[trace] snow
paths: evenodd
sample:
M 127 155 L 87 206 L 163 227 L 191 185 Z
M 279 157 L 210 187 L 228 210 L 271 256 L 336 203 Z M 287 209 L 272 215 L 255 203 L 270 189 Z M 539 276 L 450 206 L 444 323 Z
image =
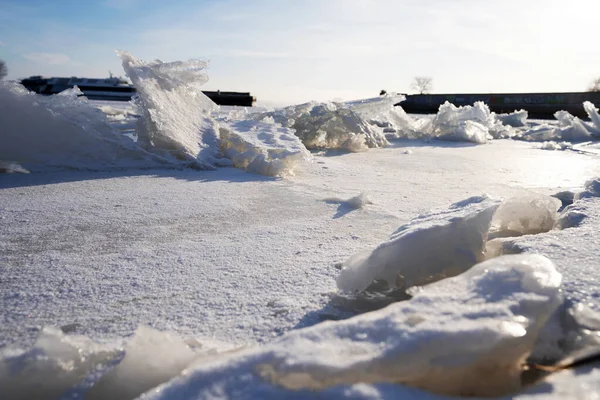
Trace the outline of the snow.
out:
M 552 145 L 497 139 L 508 137 L 542 140 L 591 140 L 600 132 L 599 115 L 591 104 L 585 105 L 591 124 L 560 112 L 558 122 L 539 125 L 520 112 L 498 117 L 482 104 L 458 108 L 446 104 L 434 117 L 412 117 L 394 105 L 400 97 L 392 95 L 344 103 L 311 103 L 280 109 L 245 109 L 217 106 L 199 94 L 207 62 L 144 62 L 122 52 L 125 70 L 141 92 L 136 105 L 87 101 L 74 89 L 52 97 L 36 96 L 11 83 L 0 83 L 0 168 L 5 172 L 33 172 L 0 176 L 0 304 L 5 318 L 0 326 L 0 393 L 6 398 L 211 398 L 445 398 L 449 395 L 504 395 L 508 398 L 586 398 L 598 392 L 598 368 L 593 364 L 551 374 L 533 386 L 521 367 L 524 362 L 548 365 L 580 360 L 579 351 L 594 353 L 600 344 L 600 296 L 597 290 L 598 225 L 600 221 L 600 169 L 595 143 L 579 143 L 566 152 L 539 151 Z M 306 147 L 352 151 L 309 153 Z M 444 138 L 481 144 L 470 147 Z
M 111 127 L 103 113 L 90 105 L 87 101 L 77 98 L 78 90 L 70 90 L 63 94 L 49 97 L 40 96 L 30 93 L 21 86 L 11 82 L 0 82 L 0 117 L 3 125 L 0 131 L 0 159 L 22 166 L 23 170 L 38 171 L 61 168 L 94 170 L 124 168 L 142 168 L 168 166 L 169 161 L 141 149 Z M 16 172 L 21 168 L 10 168 Z
M 305 389 L 322 389 L 338 385 L 390 382 L 424 389 L 434 393 L 449 395 L 485 396 L 508 394 L 520 388 L 521 366 L 530 352 L 540 330 L 561 301 L 559 289 L 561 277 L 550 260 L 538 255 L 505 256 L 476 265 L 465 274 L 422 287 L 410 301 L 392 305 L 382 310 L 355 317 L 346 321 L 324 323 L 314 327 L 293 332 L 260 349 L 234 355 L 211 366 L 204 365 L 187 373 L 185 377 L 156 390 L 145 398 L 162 399 L 192 397 L 216 390 L 241 371 L 246 371 L 247 381 L 239 390 L 250 391 L 262 381 L 292 390 Z
M 200 169 L 214 169 L 219 162 L 218 125 L 209 112 L 215 110 L 219 107 L 201 92 L 200 86 L 208 79 L 201 71 L 207 66 L 205 62 L 197 60 L 191 60 L 185 63 L 180 62 L 164 63 L 158 60 L 150 63 L 137 59 L 127 52 L 119 52 L 125 73 L 129 76 L 137 91 L 137 104 L 142 117 L 138 123 L 136 131 L 139 143 L 143 146 L 164 151 L 176 158 L 191 162 Z

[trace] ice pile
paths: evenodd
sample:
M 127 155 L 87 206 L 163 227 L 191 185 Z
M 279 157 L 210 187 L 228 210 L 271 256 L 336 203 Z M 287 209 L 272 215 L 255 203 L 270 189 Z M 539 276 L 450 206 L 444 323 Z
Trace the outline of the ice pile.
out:
M 457 107 L 451 103 L 447 102 L 440 106 L 439 110 L 432 123 L 432 133 L 436 138 L 444 140 L 453 140 L 473 142 L 479 144 L 486 143 L 488 139 L 509 138 L 515 135 L 514 130 L 509 126 L 504 124 L 497 118 L 495 113 L 490 112 L 489 108 L 484 102 L 475 102 L 473 106 L 467 106 Z
M 592 123 L 584 121 L 572 115 L 566 111 L 557 111 L 554 115 L 558 122 L 558 126 L 549 124 L 542 124 L 527 129 L 520 134 L 519 138 L 529 141 L 560 141 L 579 142 L 591 140 L 600 137 L 600 116 L 594 105 L 590 101 L 585 101 L 583 106 L 588 115 Z
M 333 102 L 321 103 L 311 102 L 275 110 L 276 111 L 260 114 L 256 118 L 260 120 L 270 119 L 284 127 L 292 129 L 306 147 L 310 149 L 341 149 L 354 152 L 364 151 L 374 147 L 385 147 L 388 143 L 382 130 L 370 124 L 355 111 L 343 103 Z
M 136 130 L 139 144 L 152 147 L 154 151 L 162 150 L 175 157 L 191 162 L 192 166 L 202 169 L 213 169 L 218 166 L 232 165 L 254 172 L 272 176 L 279 176 L 292 172 L 297 162 L 307 157 L 306 150 L 291 131 L 273 123 L 239 120 L 232 123 L 218 122 L 213 114 L 219 110 L 218 106 L 202 93 L 201 86 L 207 79 L 202 70 L 207 66 L 206 62 L 195 60 L 167 63 L 156 61 L 149 63 L 139 60 L 125 52 L 119 52 L 125 70 L 136 87 L 138 95 L 137 100 L 141 116 Z
M 95 170 L 121 168 L 137 168 L 169 166 L 170 161 L 142 149 L 110 126 L 103 112 L 93 107 L 84 99 L 77 97 L 82 93 L 75 88 L 54 96 L 46 97 L 30 93 L 20 85 L 10 82 L 0 82 L 0 118 L 2 125 L 0 132 L 0 160 L 17 163 L 32 171 L 38 171 L 50 168 L 69 168 Z

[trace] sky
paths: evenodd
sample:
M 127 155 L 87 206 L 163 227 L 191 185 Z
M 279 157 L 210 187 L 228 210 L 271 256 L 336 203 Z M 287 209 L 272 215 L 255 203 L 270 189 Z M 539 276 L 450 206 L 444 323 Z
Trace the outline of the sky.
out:
M 597 21 L 600 14 L 600 0 L 355 0 L 0 0 L 0 58 L 6 61 L 9 71 L 8 80 L 32 75 L 98 77 L 124 74 L 114 49 L 126 50 L 145 60 L 173 61 L 194 58 L 209 60 L 207 90 L 249 91 L 263 104 L 282 105 L 315 100 L 348 100 L 377 96 L 382 89 L 392 92 L 412 93 L 411 83 L 416 75 L 432 77 L 433 93 L 560 91 L 584 91 L 600 73 Z

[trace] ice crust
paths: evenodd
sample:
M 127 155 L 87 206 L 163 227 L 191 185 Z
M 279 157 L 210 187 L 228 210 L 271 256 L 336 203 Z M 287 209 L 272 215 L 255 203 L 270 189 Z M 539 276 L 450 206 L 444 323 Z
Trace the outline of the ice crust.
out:
M 447 209 L 418 217 L 398 229 L 388 240 L 374 249 L 361 252 L 353 256 L 345 262 L 337 280 L 338 288 L 344 291 L 365 290 L 374 280 L 385 280 L 389 287 L 409 288 L 413 286 L 424 284 L 447 277 L 458 275 L 477 263 L 483 260 L 487 236 L 494 213 L 500 204 L 500 200 L 495 200 L 485 196 L 470 198 L 451 206 Z

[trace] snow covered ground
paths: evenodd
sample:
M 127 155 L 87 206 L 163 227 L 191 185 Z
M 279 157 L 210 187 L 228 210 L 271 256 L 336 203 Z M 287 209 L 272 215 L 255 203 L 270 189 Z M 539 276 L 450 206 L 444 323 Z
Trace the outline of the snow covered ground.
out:
M 600 175 L 597 145 L 585 142 L 559 151 L 543 151 L 540 143 L 503 139 L 506 128 L 479 106 L 465 112 L 466 118 L 449 109 L 435 119 L 409 116 L 388 108 L 390 101 L 377 99 L 345 104 L 307 105 L 252 114 L 244 110 L 223 109 L 188 117 L 191 107 L 155 113 L 148 102 L 177 103 L 182 95 L 149 85 L 144 113 L 118 103 L 93 103 L 108 119 L 67 97 L 56 106 L 6 87 L 0 100 L 17 97 L 30 120 L 8 119 L 12 131 L 0 129 L 0 159 L 20 164 L 32 174 L 0 174 L 0 310 L 0 398 L 134 398 L 148 391 L 144 398 L 446 398 L 455 395 L 505 395 L 520 391 L 518 398 L 594 398 L 600 390 L 598 369 L 590 365 L 553 374 L 537 385 L 521 388 L 522 362 L 552 363 L 569 355 L 571 351 L 598 347 L 600 294 L 597 290 L 600 210 L 598 181 L 585 182 Z M 185 85 L 178 64 L 146 64 L 125 58 L 143 80 L 156 72 L 160 84 Z M 309 153 L 292 132 L 304 128 L 306 137 L 349 150 L 348 140 L 370 150 L 357 152 L 316 149 Z M 64 128 L 62 139 L 83 138 L 43 153 L 51 138 L 36 142 L 47 124 Z M 581 127 L 576 120 L 573 129 L 556 123 L 552 135 L 584 129 L 593 137 L 593 124 Z M 81 107 L 81 114 L 95 123 L 72 119 L 64 104 Z M 321 136 L 319 125 L 341 134 L 333 137 Z M 539 125 L 530 123 L 511 132 L 520 135 Z M 342 278 L 355 267 L 363 280 Z M 437 136 L 461 141 L 430 140 Z M 341 288 L 367 291 L 343 293 Z M 561 192 L 560 201 L 547 196 Z M 522 113 L 507 119 L 521 120 Z

